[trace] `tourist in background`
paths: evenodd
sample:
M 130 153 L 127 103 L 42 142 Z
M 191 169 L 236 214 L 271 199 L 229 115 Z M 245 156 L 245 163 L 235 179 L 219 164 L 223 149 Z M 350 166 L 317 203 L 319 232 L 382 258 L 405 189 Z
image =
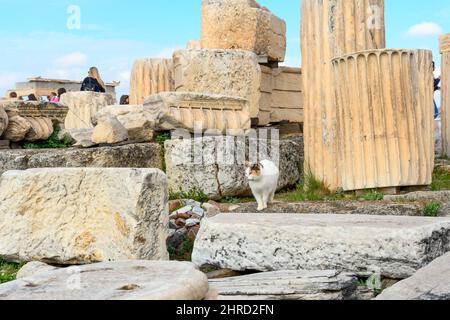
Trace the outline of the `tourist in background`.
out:
M 88 76 L 84 80 L 81 87 L 81 91 L 102 92 L 102 93 L 106 92 L 106 87 L 103 81 L 100 76 L 98 69 L 96 67 L 92 67 L 89 69 Z
M 120 105 L 129 105 L 129 96 L 127 95 L 122 95 L 120 99 Z
M 59 99 L 57 95 L 57 93 L 53 92 L 52 91 L 49 97 L 49 101 L 52 103 L 59 103 Z
M 64 88 L 60 88 L 57 90 L 58 98 L 58 102 L 62 101 L 61 100 L 61 96 L 66 93 L 67 93 L 66 89 Z
M 438 78 L 434 78 L 434 92 L 441 90 L 439 85 L 441 81 L 440 75 Z M 434 102 L 434 117 L 436 120 L 439 116 L 439 110 L 437 106 L 435 99 Z M 433 72 L 435 72 L 435 62 L 433 62 Z
M 17 93 L 15 92 L 10 92 L 9 97 L 11 99 L 17 99 L 18 97 Z
M 29 96 L 28 94 L 28 101 L 38 101 L 35 95 L 34 94 L 30 94 Z

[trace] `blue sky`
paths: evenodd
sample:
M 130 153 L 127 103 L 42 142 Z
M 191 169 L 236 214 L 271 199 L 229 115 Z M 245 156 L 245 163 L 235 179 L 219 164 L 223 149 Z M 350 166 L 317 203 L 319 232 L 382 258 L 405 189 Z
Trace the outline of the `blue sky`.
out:
M 118 80 L 122 83 L 118 90 L 120 94 L 127 92 L 129 85 L 129 74 L 134 59 L 142 57 L 169 57 L 175 49 L 184 47 L 188 40 L 199 38 L 200 28 L 200 8 L 201 0 L 63 0 L 0 0 L 0 96 L 8 89 L 14 87 L 14 83 L 32 76 L 38 76 L 69 79 L 82 79 L 91 65 L 99 66 L 105 81 Z M 428 48 L 434 51 L 436 61 L 439 67 L 438 40 L 439 33 L 450 33 L 450 0 L 425 1 L 421 0 L 386 0 L 387 46 L 391 48 Z M 300 23 L 300 0 L 260 0 L 259 2 L 287 22 L 288 34 L 287 33 L 288 47 L 286 65 L 297 66 L 301 64 L 299 35 Z M 67 10 L 72 4 L 80 7 L 81 29 L 68 29 L 67 22 L 71 15 Z

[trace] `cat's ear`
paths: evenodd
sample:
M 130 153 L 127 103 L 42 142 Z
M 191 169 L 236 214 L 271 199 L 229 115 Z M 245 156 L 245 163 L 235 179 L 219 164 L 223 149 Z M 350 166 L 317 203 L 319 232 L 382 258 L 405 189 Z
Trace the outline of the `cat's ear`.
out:
M 264 167 L 260 161 L 259 165 L 261 168 L 265 168 Z
M 249 161 L 245 161 L 245 167 L 248 168 L 252 165 L 251 164 Z

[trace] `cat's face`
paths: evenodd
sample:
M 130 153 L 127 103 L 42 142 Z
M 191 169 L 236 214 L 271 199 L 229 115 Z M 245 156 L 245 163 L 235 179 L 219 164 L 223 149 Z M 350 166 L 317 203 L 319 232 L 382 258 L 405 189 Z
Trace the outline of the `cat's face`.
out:
M 262 165 L 258 163 L 254 163 L 246 162 L 246 176 L 249 181 L 255 181 L 259 179 L 262 175 Z

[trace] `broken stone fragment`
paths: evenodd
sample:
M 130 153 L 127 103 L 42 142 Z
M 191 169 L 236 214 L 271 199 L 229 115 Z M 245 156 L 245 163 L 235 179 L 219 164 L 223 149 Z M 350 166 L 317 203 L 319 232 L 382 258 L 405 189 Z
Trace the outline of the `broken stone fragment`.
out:
M 1 105 L 0 108 L 0 135 L 1 137 L 4 131 L 5 131 L 8 126 L 8 116 L 3 107 Z
M 163 260 L 169 258 L 165 243 L 168 235 L 167 188 L 167 180 L 165 174 L 158 169 L 100 168 L 58 168 L 54 169 L 34 169 L 22 171 L 8 171 L 0 177 L 0 258 L 18 262 L 37 261 L 66 265 L 91 263 L 100 261 L 136 259 Z
M 123 142 L 128 140 L 128 131 L 119 121 L 115 116 L 101 117 L 98 122 L 93 131 L 91 139 L 93 143 L 98 144 L 113 144 Z
M 24 118 L 20 116 L 11 116 L 13 117 L 9 117 L 9 121 L 8 126 L 4 131 L 2 137 L 2 139 L 7 140 L 9 140 L 13 142 L 19 142 L 24 140 L 27 134 L 31 129 L 32 127 L 29 121 L 28 121 Z
M 142 105 L 112 105 L 114 106 L 109 106 L 102 109 L 95 115 L 96 122 L 101 122 L 101 118 L 116 117 L 119 121 L 128 131 L 128 136 L 131 141 L 148 142 L 152 141 L 154 136 L 155 121 L 151 112 Z

